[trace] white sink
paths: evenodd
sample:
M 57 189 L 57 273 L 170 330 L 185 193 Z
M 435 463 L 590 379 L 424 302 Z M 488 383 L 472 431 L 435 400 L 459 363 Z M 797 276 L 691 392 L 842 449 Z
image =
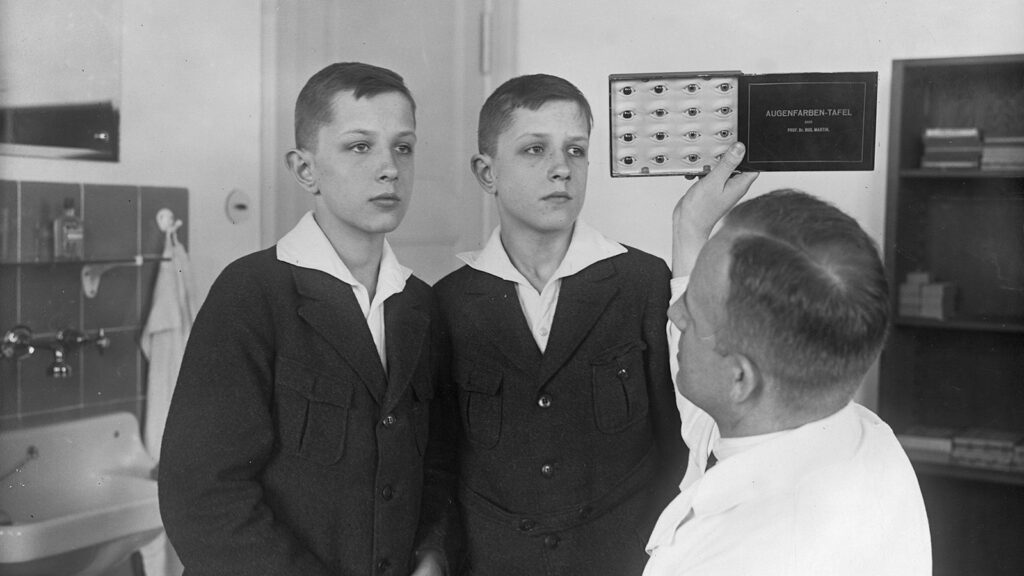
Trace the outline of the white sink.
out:
M 155 538 L 162 530 L 159 512 L 156 482 L 148 477 L 154 463 L 142 445 L 138 422 L 131 413 L 119 413 L 53 425 L 0 433 L 0 576 L 69 575 L 89 576 L 101 574 L 124 561 L 136 550 Z

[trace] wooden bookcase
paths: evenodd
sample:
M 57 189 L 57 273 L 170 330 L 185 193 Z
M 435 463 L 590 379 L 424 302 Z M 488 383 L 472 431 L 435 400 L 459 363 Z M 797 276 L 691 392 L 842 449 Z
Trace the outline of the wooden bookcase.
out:
M 898 432 L 914 425 L 962 428 L 981 427 L 1024 433 L 1024 171 L 921 170 L 922 134 L 927 127 L 979 127 L 983 136 L 1024 136 L 1024 55 L 1002 56 L 894 61 L 887 188 L 885 257 L 893 298 L 893 328 L 881 362 L 879 407 L 881 415 Z M 935 574 L 1024 574 L 1024 473 L 915 461 L 927 505 L 932 532 Z M 957 288 L 956 310 L 946 321 L 899 316 L 898 288 L 913 271 L 928 271 L 936 280 L 952 282 Z

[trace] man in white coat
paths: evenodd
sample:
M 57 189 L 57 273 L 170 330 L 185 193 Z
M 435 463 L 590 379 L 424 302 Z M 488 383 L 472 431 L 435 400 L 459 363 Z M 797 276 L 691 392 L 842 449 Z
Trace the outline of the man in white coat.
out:
M 673 366 L 684 439 L 691 453 L 679 496 L 664 510 L 649 541 L 645 576 L 692 575 L 926 575 L 931 573 L 930 539 L 923 501 L 913 469 L 889 426 L 852 399 L 863 377 L 878 356 L 886 334 L 890 310 L 885 272 L 874 243 L 853 219 L 827 203 L 795 190 L 779 190 L 732 207 L 746 193 L 757 174 L 732 174 L 744 152 L 737 144 L 714 171 L 690 189 L 674 210 L 673 299 L 669 312 L 670 343 L 679 344 Z M 720 230 L 709 239 L 713 227 L 727 211 Z

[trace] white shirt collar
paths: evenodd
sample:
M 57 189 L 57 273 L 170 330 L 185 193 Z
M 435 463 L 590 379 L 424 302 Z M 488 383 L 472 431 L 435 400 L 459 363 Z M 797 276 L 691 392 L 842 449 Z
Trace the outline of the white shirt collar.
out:
M 281 238 L 277 245 L 277 256 L 279 260 L 295 266 L 321 271 L 330 275 L 353 287 L 361 285 L 338 255 L 310 211 L 305 214 L 291 231 Z M 400 264 L 387 240 L 385 238 L 378 277 L 377 300 L 383 301 L 389 296 L 402 291 L 412 271 Z
M 596 229 L 586 224 L 582 218 L 577 218 L 570 243 L 565 256 L 550 281 L 553 281 L 573 275 L 598 262 L 626 252 L 625 248 L 620 244 L 607 238 Z M 501 241 L 499 225 L 493 232 L 482 250 L 457 254 L 457 257 L 471 267 L 475 269 L 521 285 L 530 286 L 529 282 L 513 265 Z
M 827 417 L 778 434 L 746 450 L 731 455 L 706 472 L 705 477 L 696 488 L 692 505 L 696 515 L 716 513 L 737 505 L 749 499 L 796 488 L 801 478 L 806 477 L 810 470 L 823 467 L 850 458 L 858 445 L 858 437 L 862 432 L 852 401 L 846 407 Z

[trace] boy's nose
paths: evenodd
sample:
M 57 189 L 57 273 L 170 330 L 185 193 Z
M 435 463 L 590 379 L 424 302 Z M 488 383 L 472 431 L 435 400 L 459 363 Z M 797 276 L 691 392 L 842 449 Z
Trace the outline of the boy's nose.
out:
M 552 153 L 552 163 L 550 169 L 550 175 L 552 179 L 568 180 L 571 176 L 571 172 L 565 153 L 560 151 L 556 151 Z
M 378 179 L 382 181 L 391 181 L 397 179 L 398 175 L 397 163 L 391 154 L 385 153 L 383 156 Z

